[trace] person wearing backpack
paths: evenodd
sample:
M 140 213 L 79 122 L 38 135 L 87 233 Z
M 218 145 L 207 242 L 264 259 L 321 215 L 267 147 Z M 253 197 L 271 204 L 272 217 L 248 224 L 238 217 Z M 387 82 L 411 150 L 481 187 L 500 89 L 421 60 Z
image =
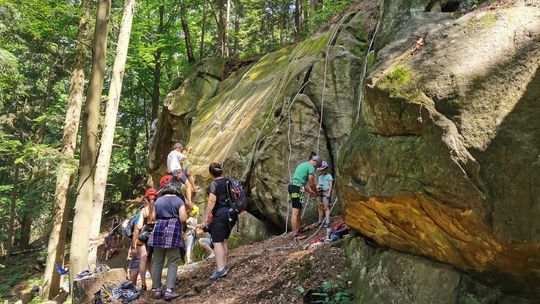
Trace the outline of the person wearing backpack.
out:
M 180 296 L 177 292 L 173 291 L 176 282 L 178 266 L 181 260 L 181 253 L 186 251 L 182 231 L 182 227 L 185 223 L 187 219 L 186 207 L 182 198 L 181 185 L 180 181 L 173 179 L 165 184 L 161 190 L 160 196 L 154 203 L 156 215 L 156 223 L 147 243 L 152 249 L 152 287 L 153 297 L 157 299 L 162 298 L 166 300 L 171 300 Z M 168 266 L 166 285 L 164 291 L 161 287 L 161 283 L 162 272 L 165 262 L 166 257 Z
M 212 181 L 209 187 L 209 195 L 204 217 L 205 223 L 203 226 L 207 226 L 213 242 L 217 269 L 210 275 L 210 280 L 215 280 L 227 276 L 229 269 L 227 264 L 228 250 L 228 239 L 232 230 L 238 219 L 237 212 L 230 212 L 228 184 L 228 179 L 224 178 L 222 167 L 219 163 L 211 163 L 209 166 L 209 171 L 212 177 Z
M 302 188 L 306 185 L 305 190 L 312 197 L 319 197 L 315 181 L 315 175 L 316 168 L 320 167 L 322 163 L 322 159 L 317 155 L 313 155 L 310 160 L 297 165 L 288 188 L 289 197 L 292 203 L 291 220 L 291 224 L 293 232 L 293 239 L 298 240 L 304 239 L 306 235 L 302 235 L 300 231 L 301 223 L 301 213 L 302 205 L 301 201 L 303 196 Z
M 143 209 L 140 211 L 139 216 L 136 217 L 130 251 L 133 261 L 139 259 L 139 271 L 142 285 L 141 286 L 142 291 L 147 290 L 146 281 L 146 273 L 147 269 L 150 270 L 151 264 L 151 247 L 148 247 L 147 243 L 150 235 L 153 230 L 156 220 L 156 216 L 154 202 L 159 192 L 154 188 L 150 188 L 146 190 Z

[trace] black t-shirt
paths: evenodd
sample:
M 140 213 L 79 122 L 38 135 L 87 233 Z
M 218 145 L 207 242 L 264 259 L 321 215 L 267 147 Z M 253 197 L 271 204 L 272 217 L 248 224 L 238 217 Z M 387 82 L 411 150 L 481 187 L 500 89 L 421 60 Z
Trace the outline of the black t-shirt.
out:
M 227 201 L 228 196 L 227 191 L 227 183 L 226 185 L 227 180 L 224 178 L 220 178 L 218 179 L 214 179 L 211 183 L 209 187 L 208 193 L 210 194 L 214 194 L 216 197 L 216 204 L 214 208 L 213 213 L 217 212 L 217 210 L 223 208 L 227 208 L 229 207 Z

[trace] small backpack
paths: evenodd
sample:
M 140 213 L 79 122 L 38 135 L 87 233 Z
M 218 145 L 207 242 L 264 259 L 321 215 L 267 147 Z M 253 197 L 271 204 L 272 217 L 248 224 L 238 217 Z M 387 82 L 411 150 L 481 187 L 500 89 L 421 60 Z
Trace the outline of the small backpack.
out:
M 246 210 L 247 206 L 247 197 L 243 189 L 242 183 L 235 179 L 231 178 L 227 178 L 227 202 L 229 206 L 232 210 L 231 211 L 237 214 L 241 213 L 242 211 Z
M 140 212 L 136 212 L 138 213 L 134 216 L 125 220 L 124 221 L 121 226 L 122 226 L 122 232 L 124 236 L 128 238 L 132 238 L 134 228 L 139 218 L 140 214 Z

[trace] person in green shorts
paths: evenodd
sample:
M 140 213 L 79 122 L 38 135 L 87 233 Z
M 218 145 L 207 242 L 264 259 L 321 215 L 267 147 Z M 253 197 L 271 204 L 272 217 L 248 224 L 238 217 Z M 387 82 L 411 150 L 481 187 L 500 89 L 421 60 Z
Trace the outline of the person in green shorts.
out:
M 301 221 L 301 210 L 302 206 L 301 202 L 302 192 L 302 188 L 307 184 L 305 190 L 311 197 L 318 197 L 318 192 L 315 180 L 315 172 L 316 168 L 320 167 L 322 163 L 322 159 L 317 155 L 313 155 L 310 160 L 299 164 L 296 168 L 291 181 L 288 187 L 289 196 L 292 203 L 291 223 L 293 232 L 293 238 L 296 240 L 300 240 L 306 237 L 300 233 Z

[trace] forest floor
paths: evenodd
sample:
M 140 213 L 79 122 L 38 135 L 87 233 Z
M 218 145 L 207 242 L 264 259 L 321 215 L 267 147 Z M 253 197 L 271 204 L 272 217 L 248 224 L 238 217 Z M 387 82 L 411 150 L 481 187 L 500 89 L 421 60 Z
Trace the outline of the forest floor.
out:
M 348 275 L 348 266 L 344 250 L 338 246 L 341 241 L 323 245 L 311 250 L 304 250 L 305 245 L 314 240 L 325 236 L 325 229 L 317 230 L 318 226 L 312 224 L 306 234 L 310 238 L 300 242 L 292 240 L 291 233 L 271 238 L 261 242 L 243 246 L 232 250 L 229 257 L 229 263 L 230 271 L 227 277 L 212 282 L 207 278 L 215 269 L 215 259 L 201 261 L 187 266 L 180 266 L 176 290 L 182 296 L 170 302 L 175 303 L 302 303 L 304 293 L 311 289 L 323 286 L 332 294 L 340 293 L 343 297 L 349 284 Z M 151 292 L 142 292 L 140 299 L 130 303 L 160 303 L 165 301 L 152 299 Z M 333 218 L 333 224 L 341 221 L 341 218 Z M 151 282 L 148 278 L 147 285 L 151 287 Z

